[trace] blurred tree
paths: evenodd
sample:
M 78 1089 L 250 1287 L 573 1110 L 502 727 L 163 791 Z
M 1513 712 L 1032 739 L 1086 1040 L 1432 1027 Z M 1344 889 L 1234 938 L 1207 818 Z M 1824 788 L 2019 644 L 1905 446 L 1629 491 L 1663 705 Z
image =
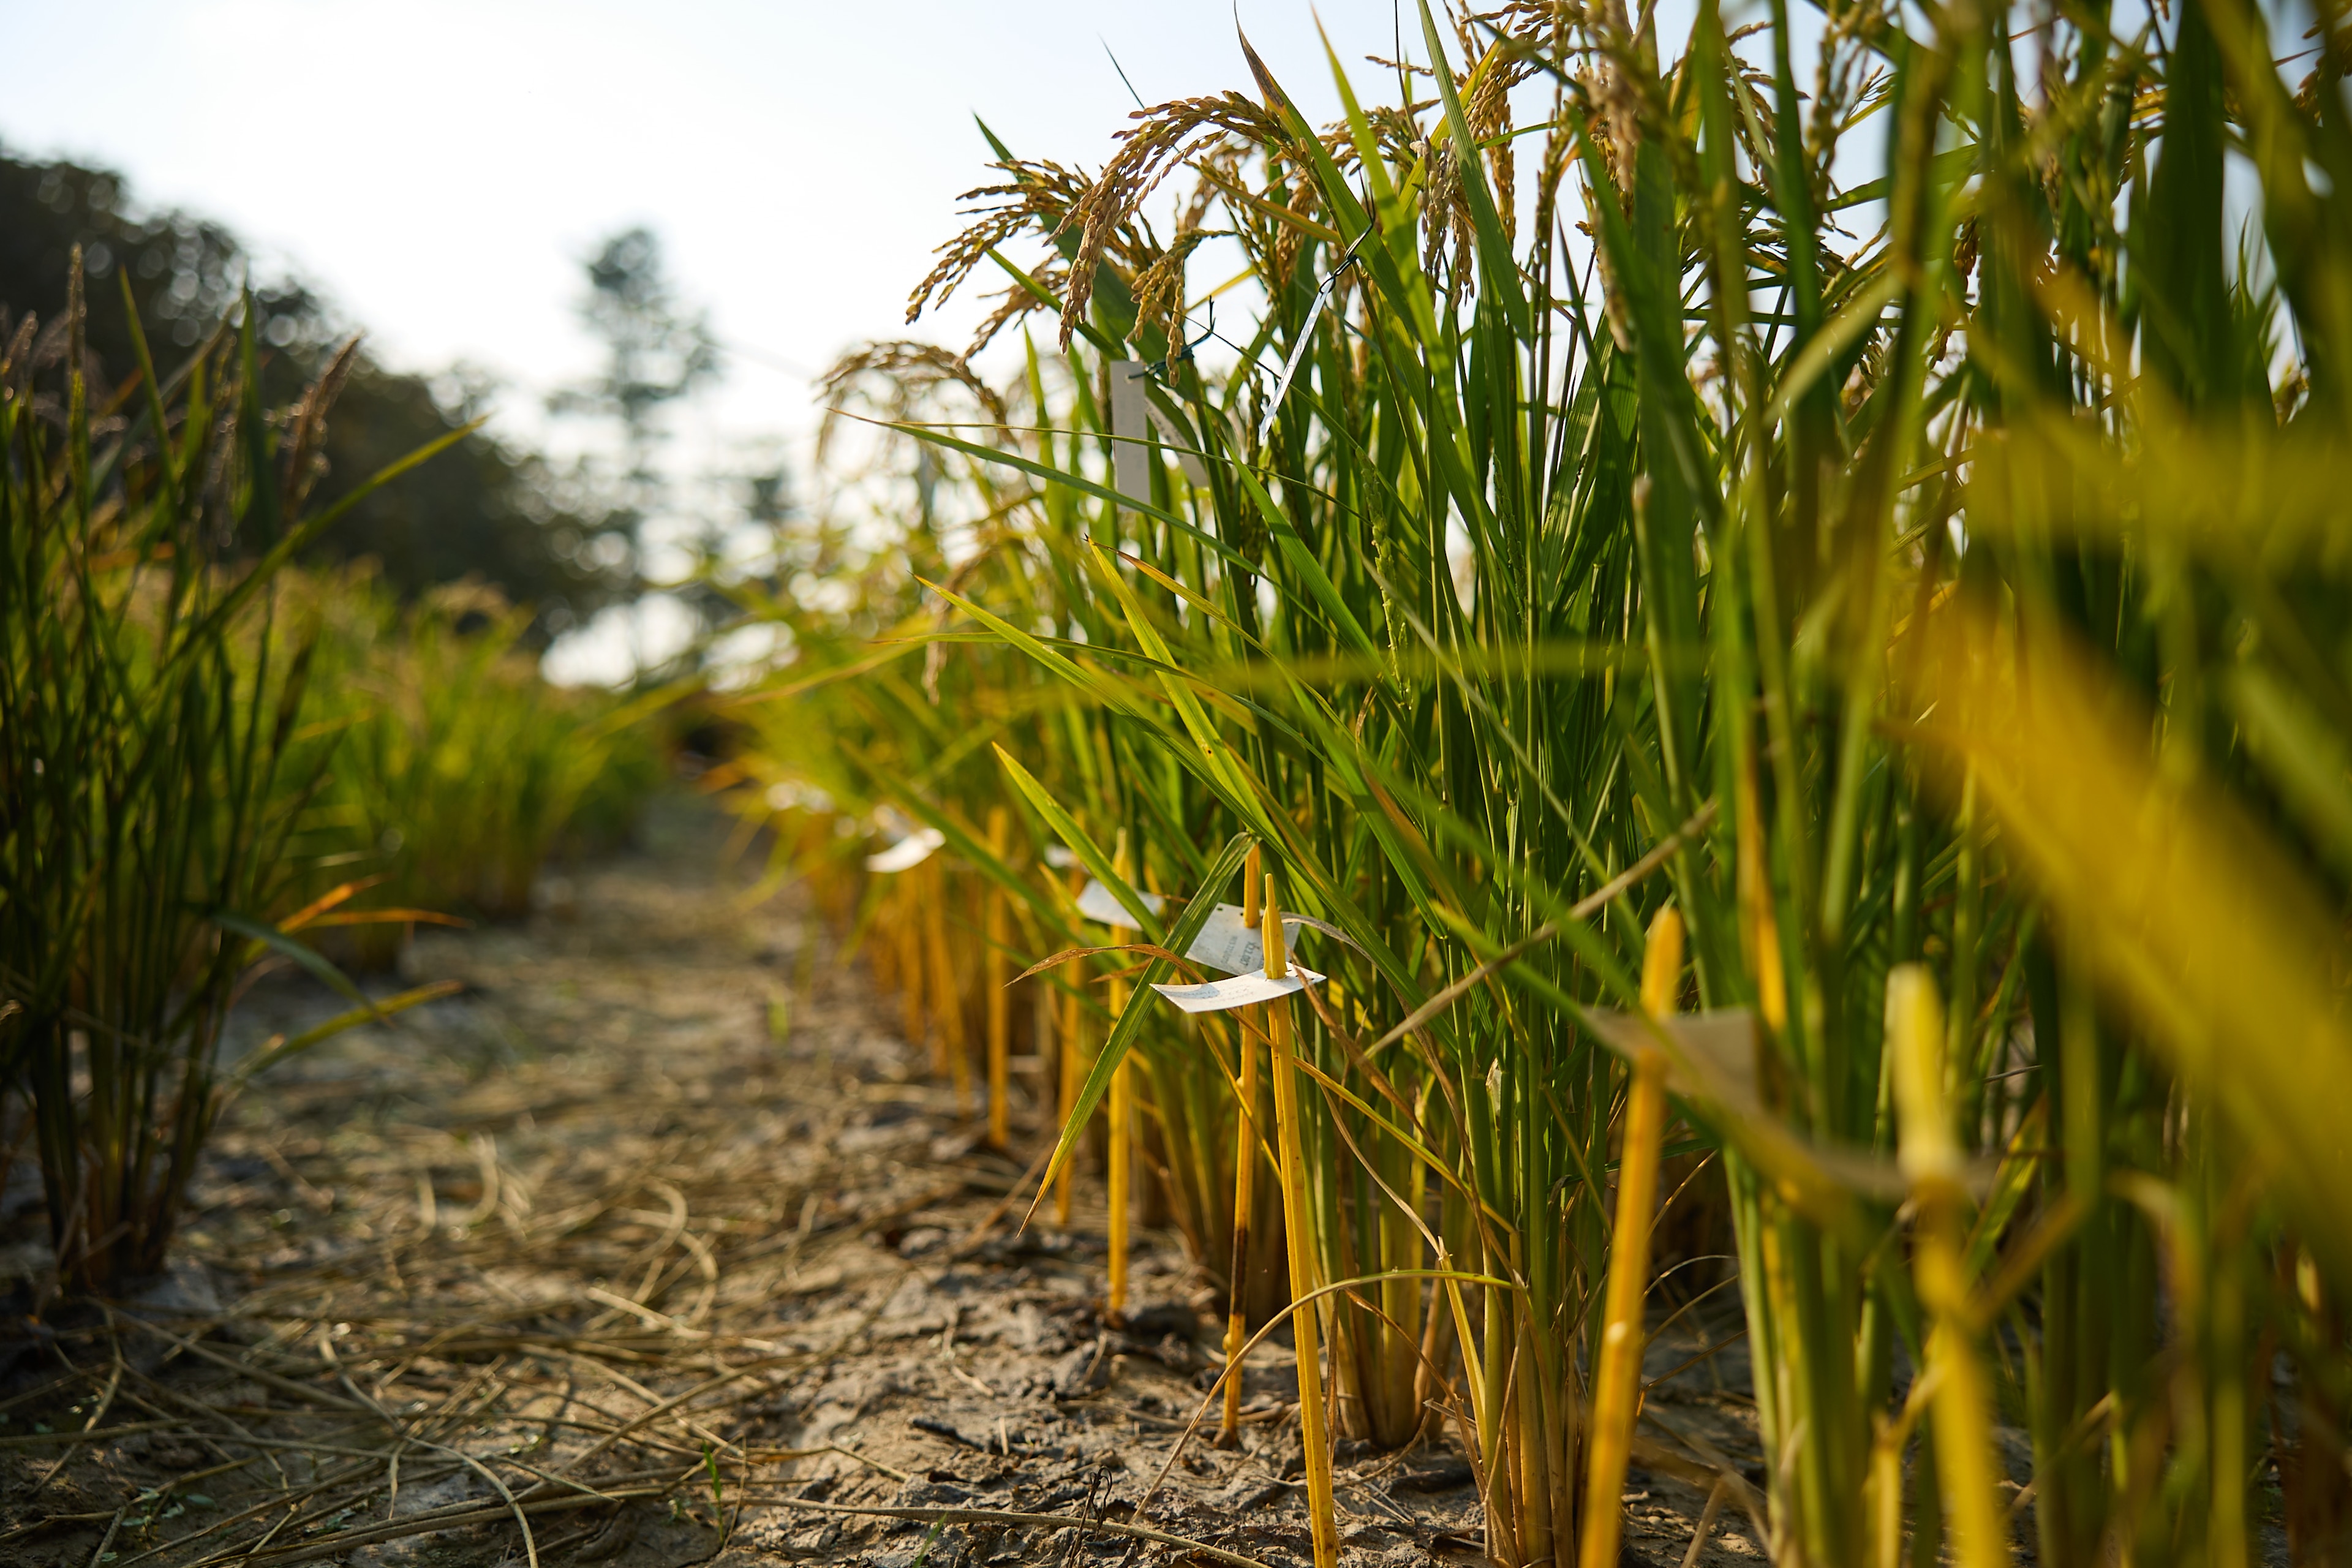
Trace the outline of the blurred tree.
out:
M 667 406 L 717 380 L 720 373 L 719 349 L 704 311 L 683 305 L 665 273 L 658 236 L 640 225 L 612 235 L 585 266 L 589 289 L 579 308 L 584 323 L 605 347 L 605 365 L 594 379 L 558 391 L 550 400 L 551 412 L 610 418 L 618 425 L 624 446 L 628 522 L 642 552 L 644 524 L 667 510 L 672 488 L 656 458 L 669 432 L 662 415 Z M 704 542 L 688 536 L 671 542 L 698 552 Z
M 634 456 L 649 454 L 662 434 L 655 417 L 662 407 L 715 380 L 719 374 L 719 349 L 708 325 L 707 312 L 681 306 L 664 272 L 658 237 L 646 227 L 635 226 L 611 237 L 586 267 L 591 290 L 581 309 L 585 321 L 608 348 L 607 370 L 600 380 L 569 396 L 610 412 L 621 419 Z
M 478 434 L 369 498 L 320 542 L 321 558 L 377 557 L 384 582 L 406 595 L 473 574 L 538 610 L 533 637 L 543 642 L 627 589 L 625 523 L 590 479 Z M 250 274 L 249 257 L 225 226 L 179 210 L 138 211 L 119 174 L 70 163 L 26 161 L 0 150 L 0 331 L 29 312 L 50 323 L 63 311 L 72 247 L 82 246 L 90 302 L 86 332 L 96 384 L 120 384 L 136 363 L 119 299 L 118 275 L 126 278 L 163 373 L 231 308 Z M 460 369 L 435 380 L 389 371 L 362 354 L 329 424 L 321 495 L 363 478 L 396 457 L 477 416 L 493 388 L 484 376 Z M 269 400 L 290 400 L 347 331 L 320 298 L 298 282 L 253 283 L 261 339 L 273 353 L 264 371 Z

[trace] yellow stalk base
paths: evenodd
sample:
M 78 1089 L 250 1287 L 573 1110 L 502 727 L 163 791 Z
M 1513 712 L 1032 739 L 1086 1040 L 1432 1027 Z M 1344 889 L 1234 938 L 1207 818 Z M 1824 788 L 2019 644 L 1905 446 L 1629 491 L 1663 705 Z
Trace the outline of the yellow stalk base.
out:
M 1308 1210 L 1288 1008 L 1279 999 L 1266 1007 L 1291 1295 L 1294 1302 L 1313 1290 L 1316 1275 L 1308 1236 Z M 1337 1568 L 1338 1548 L 1331 1454 L 1324 1411 L 1318 1308 L 1312 1303 L 1294 1310 L 1292 1320 L 1299 1394 L 1299 1414 L 1316 1568 Z M 1269 978 L 1282 978 L 1288 969 L 1273 877 L 1266 876 L 1263 926 L 1266 969 Z
M 919 1047 L 924 1043 L 923 978 L 919 928 L 905 896 L 893 899 L 893 925 L 896 936 L 895 976 L 900 991 L 903 1037 L 910 1047 Z
M 1953 1130 L 1944 1088 L 1944 1023 L 1933 978 L 1924 965 L 1904 963 L 1889 973 L 1886 988 L 1887 1031 L 1898 1120 L 1900 1162 L 1910 1182 L 1917 1215 L 1913 1268 L 1919 1302 L 1931 1320 L 1924 1374 L 1937 1378 L 1932 1405 L 1937 1466 L 1958 1568 L 2009 1568 L 2008 1510 L 1998 1489 L 1990 1386 L 1974 1343 L 1976 1332 L 1965 1254 L 1966 1193 L 1959 1181 L 1964 1160 Z
M 1067 1126 L 1087 1069 L 1082 1035 L 1083 1008 L 1079 999 L 1073 995 L 1062 999 L 1063 1026 L 1058 1045 L 1058 1071 L 1056 1127 Z M 1072 1215 L 1074 1158 L 1064 1162 L 1056 1176 L 1055 1190 L 1055 1224 L 1066 1229 Z
M 1130 1139 L 1133 1110 L 1133 1088 L 1130 1064 L 1123 1059 L 1114 1071 L 1108 1095 L 1108 1315 L 1114 1323 L 1122 1321 L 1126 1303 L 1129 1237 Z M 1124 1012 L 1128 999 L 1128 983 L 1115 979 L 1109 984 L 1108 1010 L 1115 1023 Z M 1131 880 L 1132 873 L 1126 832 L 1119 831 L 1114 868 L 1122 880 Z M 1109 931 L 1112 946 L 1133 940 L 1129 928 L 1113 926 Z
M 1257 1052 L 1250 1038 L 1253 1009 L 1244 1009 L 1237 1022 L 1239 1112 L 1237 1117 L 1232 1262 L 1229 1277 L 1229 1311 L 1224 1343 L 1226 1363 L 1223 1409 L 1217 1446 L 1228 1449 L 1238 1447 L 1243 1380 L 1239 1359 L 1246 1341 L 1245 1273 L 1247 1265 L 1255 1163 L 1255 1131 L 1253 1122 L 1258 1094 Z M 1244 925 L 1259 923 L 1260 850 L 1255 844 L 1248 850 L 1243 879 Z
M 1108 1314 L 1114 1322 L 1123 1318 L 1127 1299 L 1130 1166 L 1129 1139 L 1132 1118 L 1133 1090 L 1130 1064 L 1123 1060 L 1114 1072 L 1108 1094 Z M 1113 982 L 1113 1012 L 1124 1005 L 1123 984 Z
M 1222 1419 L 1217 1442 L 1222 1448 L 1237 1447 L 1244 1391 L 1239 1359 L 1247 1338 L 1245 1285 L 1256 1156 L 1253 1118 L 1258 1094 L 1258 1054 L 1244 1025 L 1237 1032 L 1240 1058 L 1240 1110 L 1237 1121 L 1230 1300 L 1224 1342 L 1226 1366 Z
M 1616 1568 L 1622 1541 L 1623 1485 L 1639 1405 L 1652 1221 L 1656 1201 L 1659 1159 L 1665 1122 L 1664 1061 L 1655 1047 L 1648 1047 L 1634 1061 L 1622 1154 L 1593 1411 L 1580 1568 Z M 1658 912 L 1650 930 L 1643 979 L 1643 1005 L 1654 1017 L 1673 1012 L 1683 957 L 1683 926 L 1671 905 Z
M 1083 1036 L 1084 1007 L 1079 995 L 1068 994 L 1062 997 L 1061 1013 L 1063 1025 L 1057 1044 L 1058 1073 L 1055 1122 L 1056 1129 L 1068 1127 L 1087 1068 Z M 1072 1219 L 1074 1158 L 1064 1162 L 1055 1182 L 1055 1224 L 1066 1230 Z M 1070 887 L 1073 899 L 1083 887 L 1082 873 L 1074 872 Z
M 935 869 L 930 879 L 930 896 L 924 900 L 931 967 L 930 1006 L 934 1028 L 933 1060 L 935 1072 L 944 1068 L 953 1086 L 959 1114 L 969 1109 L 971 1098 L 970 1064 L 963 1032 L 963 1019 L 945 922 L 946 878 L 943 869 Z M 926 864 L 938 868 L 937 858 Z
M 988 946 L 982 969 L 987 1002 L 988 1143 L 1002 1151 L 1009 1146 L 1009 1066 L 1010 996 L 1006 987 L 1004 955 L 1010 941 L 1008 910 L 1003 891 L 992 882 L 987 889 L 984 929 Z M 1001 862 L 1006 856 L 1009 836 L 1009 818 L 1003 807 L 997 806 L 990 814 L 990 850 Z

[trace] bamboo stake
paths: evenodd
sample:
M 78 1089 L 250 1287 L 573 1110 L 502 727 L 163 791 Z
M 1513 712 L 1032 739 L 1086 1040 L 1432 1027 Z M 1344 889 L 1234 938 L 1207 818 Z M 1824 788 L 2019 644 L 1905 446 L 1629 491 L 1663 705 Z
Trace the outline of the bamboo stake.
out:
M 1063 1026 L 1057 1050 L 1058 1079 L 1056 1110 L 1056 1127 L 1068 1126 L 1087 1069 L 1083 1031 L 1084 1013 L 1082 998 L 1073 992 L 1061 997 Z M 1055 1183 L 1055 1224 L 1066 1230 L 1072 1217 L 1074 1159 L 1063 1163 Z M 1083 886 L 1083 871 L 1073 871 L 1071 890 L 1074 896 Z
M 1237 1362 L 1246 1340 L 1246 1300 L 1244 1286 L 1250 1243 L 1250 1217 L 1253 1210 L 1256 1142 L 1254 1117 L 1258 1093 L 1257 1051 L 1251 1038 L 1252 1010 L 1244 1009 L 1237 1021 L 1239 1105 L 1236 1130 L 1232 1258 L 1229 1278 L 1229 1310 L 1223 1348 L 1227 1364 L 1221 1424 L 1216 1445 L 1228 1450 L 1239 1447 L 1243 1380 Z M 1244 917 L 1246 924 L 1259 923 L 1261 853 L 1255 844 L 1248 852 L 1244 877 Z
M 1315 1273 L 1307 1226 L 1307 1198 L 1288 1008 L 1277 1001 L 1267 1005 L 1266 1012 L 1291 1294 L 1294 1302 L 1313 1290 Z M 1294 1313 L 1293 1325 L 1299 1393 L 1299 1413 L 1316 1568 L 1336 1568 L 1338 1549 L 1331 1455 L 1325 1418 L 1317 1308 L 1309 1307 Z M 1267 873 L 1261 915 L 1266 976 L 1278 980 L 1289 973 L 1274 876 Z
M 933 1060 L 935 1072 L 944 1069 L 951 1080 L 959 1115 L 970 1110 L 971 1072 L 962 1011 L 946 933 L 945 909 L 947 880 L 940 857 L 935 855 L 928 864 L 933 867 L 929 898 L 924 900 L 932 979 L 930 1001 L 934 1025 Z
M 923 1004 L 924 967 L 920 955 L 920 932 L 908 894 L 909 878 L 898 878 L 898 886 L 892 889 L 890 923 L 896 938 L 893 968 L 900 994 L 903 1037 L 910 1047 L 920 1047 L 926 1039 Z
M 2006 1512 L 1998 1489 L 1990 1391 L 1973 1344 L 1976 1333 L 1965 1252 L 1966 1193 L 1960 1182 L 1964 1157 L 1954 1130 L 1944 1082 L 1945 1024 L 1931 973 L 1923 965 L 1906 963 L 1890 971 L 1886 984 L 1886 1025 L 1898 1120 L 1900 1163 L 1910 1181 L 1916 1214 L 1914 1271 L 1918 1298 L 1931 1322 L 1923 1375 L 1936 1379 L 1932 1413 L 1937 1473 L 1959 1568 L 2006 1568 L 2011 1561 Z
M 1580 1568 L 1616 1568 L 1622 1539 L 1623 1483 L 1639 1406 L 1652 1222 L 1655 1206 L 1659 1160 L 1665 1121 L 1664 1060 L 1655 1047 L 1644 1047 L 1634 1059 L 1622 1146 L 1594 1405 Z M 1671 904 L 1654 917 L 1648 934 L 1642 984 L 1643 1009 L 1660 1019 L 1673 1013 L 1682 963 L 1685 935 L 1680 916 Z
M 1738 819 L 1736 886 L 1740 915 L 1742 942 L 1750 973 L 1756 977 L 1759 1012 L 1768 1027 L 1777 1036 L 1787 1028 L 1785 960 L 1777 931 L 1752 757 L 1740 771 L 1736 807 Z
M 983 984 L 987 1005 L 988 1144 L 1000 1151 L 1009 1146 L 1009 1063 L 1010 997 L 1005 976 L 1005 952 L 1010 942 L 1008 911 L 1003 892 L 992 879 L 985 892 Z M 991 853 L 1000 863 L 1006 858 L 1009 837 L 1009 816 L 1000 805 L 990 811 L 989 832 Z
M 1114 1070 L 1108 1096 L 1108 1316 L 1114 1323 L 1123 1320 L 1127 1294 L 1133 1089 L 1132 1063 L 1122 1059 Z M 1133 872 L 1127 832 L 1123 827 L 1118 835 L 1114 868 L 1121 880 L 1132 883 Z M 1108 1008 L 1114 1021 L 1124 1012 L 1128 998 L 1127 981 L 1115 977 L 1108 984 Z M 1113 946 L 1130 941 L 1129 928 L 1114 924 L 1109 931 Z

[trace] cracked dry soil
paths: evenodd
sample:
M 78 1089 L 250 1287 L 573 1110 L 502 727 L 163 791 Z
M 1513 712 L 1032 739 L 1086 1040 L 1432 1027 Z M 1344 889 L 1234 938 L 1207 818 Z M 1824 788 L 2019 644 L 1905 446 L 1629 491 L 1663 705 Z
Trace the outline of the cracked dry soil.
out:
M 43 1255 L 37 1181 L 20 1159 L 0 1202 L 11 1316 L 0 1337 L 0 1563 L 63 1568 L 341 1563 L 365 1568 L 482 1568 L 530 1561 L 642 1568 L 1211 1562 L 1130 1532 L 1144 1528 L 1273 1565 L 1308 1561 L 1289 1349 L 1269 1339 L 1246 1365 L 1244 1445 L 1214 1449 L 1213 1418 L 1169 1461 L 1217 1367 L 1211 1294 L 1172 1236 L 1142 1236 L 1124 1327 L 1102 1321 L 1102 1194 L 1083 1179 L 1074 1227 L 1018 1226 L 1023 1165 L 1046 1135 L 1051 1106 L 1015 1115 L 1022 1163 L 992 1154 L 798 891 L 748 906 L 714 814 L 678 806 L 658 815 L 644 850 L 583 871 L 529 924 L 420 937 L 401 982 L 457 978 L 465 992 L 284 1066 L 232 1109 L 197 1185 L 176 1271 L 116 1310 L 37 1301 Z M 1483 1561 L 1471 1468 L 1444 1432 L 1399 1455 L 1341 1448 L 1342 1561 L 1358 1567 Z M 1744 1345 L 1728 1343 L 1653 1388 L 1644 1422 L 1653 1455 L 1717 1450 L 1759 1481 Z M 1629 1483 L 1626 1563 L 1684 1563 L 1706 1496 L 1677 1475 L 1637 1468 Z M 328 993 L 278 980 L 249 998 L 234 1028 L 247 1045 L 343 1006 Z M 1711 1564 L 1760 1558 L 1753 1523 L 1725 1507 L 1697 1560 Z M 1050 1523 L 953 1522 L 817 1510 L 813 1505 L 1055 1515 Z M 1708 1348 L 1685 1321 L 1650 1351 L 1654 1376 Z

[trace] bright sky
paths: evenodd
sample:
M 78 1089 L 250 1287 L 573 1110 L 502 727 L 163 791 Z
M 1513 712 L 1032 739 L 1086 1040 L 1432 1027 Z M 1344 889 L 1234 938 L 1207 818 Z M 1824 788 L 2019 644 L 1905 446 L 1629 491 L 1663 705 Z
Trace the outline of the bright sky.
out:
M 992 177 L 976 113 L 1017 153 L 1098 169 L 1135 103 L 1110 55 L 1147 103 L 1252 86 L 1235 36 L 1235 19 L 1311 119 L 1334 118 L 1338 103 L 1309 0 L 1015 0 L 852 3 L 645 0 L 121 0 L 100 10 L 48 0 L 0 0 L 0 58 L 12 61 L 0 140 L 20 155 L 68 156 L 120 169 L 141 203 L 181 205 L 226 221 L 263 258 L 320 289 L 393 366 L 428 372 L 464 359 L 505 381 L 499 417 L 509 433 L 545 441 L 544 394 L 594 369 L 598 353 L 575 317 L 584 260 L 604 236 L 642 222 L 662 236 L 670 275 L 737 353 L 725 385 L 679 421 L 677 466 L 739 469 L 743 442 L 779 433 L 799 443 L 813 429 L 810 377 L 860 342 L 903 335 L 906 296 L 959 224 L 957 195 Z M 1423 56 L 1416 0 L 1320 0 L 1321 21 L 1368 100 L 1393 100 L 1395 79 L 1364 56 Z M 962 300 L 912 331 L 961 349 L 979 311 Z M 593 673 L 618 676 L 611 647 Z
M 1079 5 L 1070 0 L 898 0 L 888 5 L 670 0 L 661 5 L 548 0 L 124 0 L 100 12 L 47 0 L 0 0 L 0 57 L 16 63 L 0 115 L 0 141 L 20 153 L 92 159 L 126 172 L 139 198 L 212 214 L 328 293 L 393 364 L 427 370 L 464 357 L 534 394 L 592 367 L 595 352 L 572 316 L 583 258 L 605 234 L 644 221 L 663 236 L 673 277 L 711 310 L 719 334 L 769 363 L 739 361 L 709 416 L 737 432 L 807 424 L 807 377 L 856 342 L 903 333 L 904 299 L 957 222 L 955 196 L 987 177 L 977 113 L 1018 152 L 1098 167 L 1133 102 L 1106 54 L 1107 44 L 1147 102 L 1249 85 L 1228 0 Z M 1307 0 L 1242 0 L 1239 16 L 1263 55 L 1318 119 L 1334 102 Z M 1388 0 L 1324 0 L 1323 17 L 1347 61 L 1391 51 L 1396 16 Z M 921 329 L 960 347 L 973 312 L 960 309 Z

